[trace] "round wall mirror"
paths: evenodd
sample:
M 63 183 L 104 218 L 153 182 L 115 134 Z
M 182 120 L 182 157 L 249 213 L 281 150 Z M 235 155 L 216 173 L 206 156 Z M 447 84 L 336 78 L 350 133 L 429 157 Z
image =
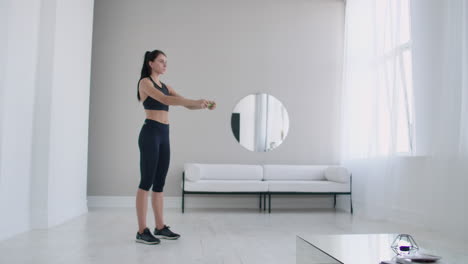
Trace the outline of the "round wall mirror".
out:
M 289 128 L 289 119 L 288 114 L 285 108 L 279 100 L 272 96 L 264 93 L 249 95 L 241 99 L 234 108 L 231 118 L 231 126 L 234 137 L 242 146 L 251 151 L 261 152 L 265 152 L 273 150 L 281 144 L 287 136 Z

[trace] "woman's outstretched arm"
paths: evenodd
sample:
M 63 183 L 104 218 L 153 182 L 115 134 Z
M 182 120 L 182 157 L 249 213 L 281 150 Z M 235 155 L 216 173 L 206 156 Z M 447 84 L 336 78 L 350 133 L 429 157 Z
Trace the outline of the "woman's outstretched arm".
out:
M 188 108 L 199 109 L 207 108 L 209 104 L 209 101 L 204 99 L 197 100 L 193 100 L 185 98 L 181 96 L 176 96 L 170 93 L 170 95 L 166 95 L 157 89 L 154 89 L 153 84 L 147 79 L 141 79 L 140 84 L 139 90 L 156 100 L 164 104 L 169 105 L 178 105 L 183 106 Z
M 214 101 L 206 100 L 205 101 L 207 102 L 206 107 L 194 106 L 184 106 L 187 108 L 191 110 L 195 110 L 200 109 L 207 108 L 211 110 L 213 110 L 216 108 L 216 104 Z M 166 84 L 167 89 L 168 87 L 169 93 L 172 97 L 173 96 L 181 98 L 185 98 L 179 94 L 170 86 Z

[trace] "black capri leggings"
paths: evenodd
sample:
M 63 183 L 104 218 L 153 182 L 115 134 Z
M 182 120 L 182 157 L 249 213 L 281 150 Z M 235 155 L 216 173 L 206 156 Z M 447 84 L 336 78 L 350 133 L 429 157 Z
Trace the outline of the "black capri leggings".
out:
M 158 122 L 150 119 L 146 119 L 139 135 L 138 141 L 140 152 L 140 166 L 141 178 L 139 188 L 148 191 L 152 188 L 153 192 L 162 192 L 165 184 L 165 181 L 170 161 L 169 125 Z

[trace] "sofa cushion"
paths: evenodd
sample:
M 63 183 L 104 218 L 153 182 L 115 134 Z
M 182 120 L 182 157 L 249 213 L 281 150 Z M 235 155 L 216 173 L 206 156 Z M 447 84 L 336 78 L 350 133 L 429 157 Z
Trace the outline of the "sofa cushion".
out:
M 257 181 L 261 181 L 263 177 L 263 169 L 261 165 L 252 165 L 230 164 L 211 164 L 189 163 L 184 164 L 185 176 L 187 180 L 194 182 L 201 180 L 240 180 Z
M 200 180 L 200 166 L 197 165 L 199 164 L 191 163 L 187 163 L 185 164 L 184 165 L 184 171 L 185 179 L 191 181 L 196 181 Z
M 188 191 L 218 192 L 266 192 L 268 188 L 268 184 L 263 181 L 250 181 L 247 183 L 243 180 L 200 180 L 196 182 L 188 181 L 185 182 L 185 190 Z
M 264 165 L 264 180 L 312 180 L 325 180 L 324 170 L 329 166 L 317 165 Z
M 329 166 L 325 171 L 325 178 L 329 181 L 331 181 L 341 183 L 349 183 L 350 179 L 350 174 L 346 168 L 338 166 Z
M 330 181 L 267 181 L 268 185 L 268 191 L 273 192 L 308 192 L 319 193 L 321 192 L 325 193 L 334 192 L 350 192 L 350 184 L 332 182 Z

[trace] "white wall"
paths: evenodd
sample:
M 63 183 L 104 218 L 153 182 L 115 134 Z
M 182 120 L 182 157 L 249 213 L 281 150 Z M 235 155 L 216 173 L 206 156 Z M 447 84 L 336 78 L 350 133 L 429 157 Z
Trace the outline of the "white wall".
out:
M 0 225 L 0 239 L 34 228 L 46 228 L 63 222 L 86 212 L 87 149 L 88 127 L 89 92 L 93 11 L 93 0 L 84 1 L 72 0 L 66 1 L 45 0 L 41 1 L 6 1 L 7 8 L 2 8 L 2 18 L 7 17 L 7 46 L 3 46 L 0 54 L 7 59 L 1 62 L 1 103 L 0 207 L 2 218 Z
M 5 24 L 2 23 L 2 39 L 1 60 L 2 69 L 1 96 L 1 110 L 0 169 L 0 210 L 1 214 L 0 227 L 0 239 L 7 237 L 19 232 L 23 232 L 29 229 L 30 205 L 30 182 L 31 160 L 32 127 L 34 118 L 33 108 L 34 104 L 38 37 L 39 31 L 38 24 L 40 16 L 40 1 L 3 1 L 0 16 Z
M 89 103 L 93 13 L 94 1 L 71 0 L 67 1 L 57 1 L 53 69 L 53 78 L 50 121 L 51 125 L 49 157 L 49 224 L 56 224 L 80 214 L 86 212 L 86 196 L 87 174 Z
M 35 82 L 36 95 L 34 109 L 33 138 L 32 153 L 33 157 L 32 161 L 31 180 L 30 186 L 33 186 L 30 191 L 31 197 L 31 228 L 38 228 L 48 226 L 48 207 L 49 163 L 50 155 L 44 154 L 49 152 L 51 124 L 50 118 L 52 89 L 54 48 L 55 37 L 56 9 L 56 5 L 55 1 L 41 1 L 39 31 L 40 33 L 38 42 L 37 65 L 36 84 Z
M 217 103 L 216 111 L 190 111 L 181 107 L 171 107 L 169 112 L 171 136 L 171 164 L 166 182 L 165 193 L 169 196 L 180 196 L 181 173 L 185 162 L 243 163 L 320 164 L 337 163 L 339 158 L 338 141 L 339 87 L 340 83 L 343 42 L 344 2 L 340 0 L 287 1 L 281 0 L 204 0 L 200 1 L 160 0 L 117 1 L 113 0 L 98 0 L 95 7 L 90 118 L 88 196 L 135 196 L 139 180 L 139 154 L 137 139 L 144 117 L 143 107 L 136 100 L 137 86 L 145 50 L 162 49 L 168 56 L 168 70 L 161 80 L 171 85 L 182 95 L 194 99 L 203 98 L 214 99 Z M 232 110 L 240 99 L 252 93 L 269 93 L 282 102 L 289 114 L 290 126 L 287 138 L 276 150 L 266 153 L 250 152 L 238 144 L 231 131 L 230 123 Z

